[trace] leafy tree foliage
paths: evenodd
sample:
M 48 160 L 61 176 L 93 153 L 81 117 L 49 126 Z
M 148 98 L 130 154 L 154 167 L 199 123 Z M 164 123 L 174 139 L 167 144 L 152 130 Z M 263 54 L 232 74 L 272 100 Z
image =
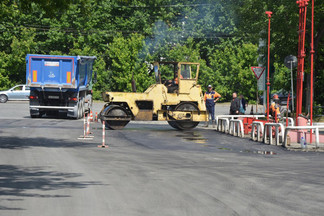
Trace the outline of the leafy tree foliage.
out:
M 133 77 L 137 84 L 136 88 L 139 91 L 144 91 L 149 85 L 153 83 L 153 77 L 149 75 L 148 67 L 144 60 L 140 58 L 140 53 L 147 52 L 145 44 L 143 41 L 144 37 L 138 34 L 134 34 L 129 37 L 125 38 L 119 35 L 115 37 L 113 41 L 110 45 L 108 50 L 108 54 L 110 58 L 109 78 L 109 89 L 116 91 L 132 91 L 131 82 Z
M 290 71 L 283 66 L 283 58 L 290 54 L 297 55 L 298 8 L 296 2 L 289 0 L 274 1 L 256 0 L 155 0 L 135 1 L 125 0 L 59 0 L 55 1 L 41 0 L 1 0 L 0 8 L 0 89 L 5 89 L 15 84 L 25 82 L 25 57 L 27 53 L 69 55 L 96 55 L 97 59 L 94 68 L 98 75 L 98 82 L 94 85 L 95 97 L 99 100 L 101 91 L 131 91 L 131 81 L 133 75 L 136 82 L 138 91 L 144 91 L 154 80 L 148 69 L 148 63 L 155 61 L 189 61 L 200 62 L 201 66 L 199 83 L 205 88 L 209 84 L 214 85 L 216 90 L 223 96 L 222 101 L 229 101 L 233 90 L 242 93 L 250 100 L 255 100 L 256 88 L 256 81 L 250 67 L 258 65 L 257 59 L 260 54 L 265 54 L 265 49 L 258 48 L 260 38 L 266 41 L 267 27 L 267 18 L 264 13 L 267 9 L 273 11 L 271 43 L 271 61 L 275 68 L 271 81 L 273 90 L 290 89 Z M 320 91 L 324 83 L 324 25 L 323 5 L 315 0 L 315 99 L 324 106 L 324 93 Z M 306 49 L 309 54 L 310 28 L 310 6 L 308 6 L 307 38 Z M 309 73 L 309 59 L 306 57 L 306 72 Z

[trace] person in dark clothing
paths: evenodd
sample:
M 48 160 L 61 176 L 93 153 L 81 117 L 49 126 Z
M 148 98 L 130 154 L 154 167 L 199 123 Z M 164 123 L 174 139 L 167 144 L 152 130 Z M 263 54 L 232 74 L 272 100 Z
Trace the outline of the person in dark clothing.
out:
M 240 104 L 240 98 L 237 97 L 237 93 L 235 91 L 233 94 L 233 98 L 231 102 L 230 109 L 230 115 L 237 115 L 239 114 Z
M 240 113 L 245 114 L 247 105 L 247 102 L 243 95 L 244 94 L 240 94 Z
M 206 106 L 208 113 L 209 114 L 208 119 L 205 126 L 208 127 L 209 123 L 209 117 L 210 115 L 213 123 L 213 127 L 215 127 L 216 122 L 215 121 L 215 104 L 221 97 L 221 95 L 215 91 L 214 92 L 211 85 L 208 85 L 208 90 L 205 94 L 204 96 L 204 100 L 206 104 Z

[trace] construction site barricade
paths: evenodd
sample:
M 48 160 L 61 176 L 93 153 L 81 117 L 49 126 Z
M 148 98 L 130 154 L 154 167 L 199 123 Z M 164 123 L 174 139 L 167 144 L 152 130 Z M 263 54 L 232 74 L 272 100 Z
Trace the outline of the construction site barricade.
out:
M 232 119 L 230 120 L 229 121 L 229 134 L 233 135 L 234 136 L 239 136 L 244 137 L 244 131 L 243 124 L 242 120 L 236 119 Z
M 229 119 L 227 118 L 219 118 L 217 121 L 217 130 L 225 133 L 228 133 L 229 129 Z
M 218 121 L 221 117 L 222 119 L 225 118 L 231 119 L 238 118 L 244 118 L 249 117 L 256 118 L 256 119 L 265 117 L 265 115 L 219 115 L 215 116 L 216 123 L 218 126 Z
M 288 126 L 295 126 L 294 119 L 290 117 L 288 117 Z M 283 120 L 286 121 L 287 117 L 283 117 Z
M 253 141 L 256 141 L 261 142 L 262 140 L 262 136 L 264 129 L 263 123 L 261 122 L 256 121 L 252 122 L 252 128 L 251 137 Z
M 275 144 L 278 145 L 280 144 L 280 134 L 283 140 L 283 134 L 285 129 L 283 125 L 284 124 L 278 123 L 265 123 L 264 128 L 263 135 L 264 133 L 263 139 L 264 143 L 267 143 L 267 138 L 269 135 L 269 144 L 272 145 L 272 128 L 275 127 Z M 280 128 L 281 130 L 278 129 Z
M 290 130 L 297 130 L 302 131 L 307 130 L 307 131 L 312 129 L 315 133 L 315 147 L 318 148 L 320 143 L 320 138 L 319 131 L 320 129 L 324 129 L 324 126 L 288 126 L 285 131 L 284 135 L 284 139 L 283 146 L 286 147 L 287 147 L 287 137 Z

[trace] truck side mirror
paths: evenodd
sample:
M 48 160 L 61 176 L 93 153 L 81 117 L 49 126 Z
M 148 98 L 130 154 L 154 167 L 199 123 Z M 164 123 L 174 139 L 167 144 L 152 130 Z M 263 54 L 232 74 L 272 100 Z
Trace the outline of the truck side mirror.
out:
M 94 76 L 93 81 L 94 84 L 97 83 L 97 72 L 94 72 Z

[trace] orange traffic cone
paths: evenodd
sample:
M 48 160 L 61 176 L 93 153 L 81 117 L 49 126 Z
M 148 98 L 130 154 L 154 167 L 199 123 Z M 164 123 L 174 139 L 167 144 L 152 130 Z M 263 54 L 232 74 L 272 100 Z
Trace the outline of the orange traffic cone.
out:
M 93 119 L 93 113 L 91 109 L 90 111 L 90 120 L 92 123 Z

